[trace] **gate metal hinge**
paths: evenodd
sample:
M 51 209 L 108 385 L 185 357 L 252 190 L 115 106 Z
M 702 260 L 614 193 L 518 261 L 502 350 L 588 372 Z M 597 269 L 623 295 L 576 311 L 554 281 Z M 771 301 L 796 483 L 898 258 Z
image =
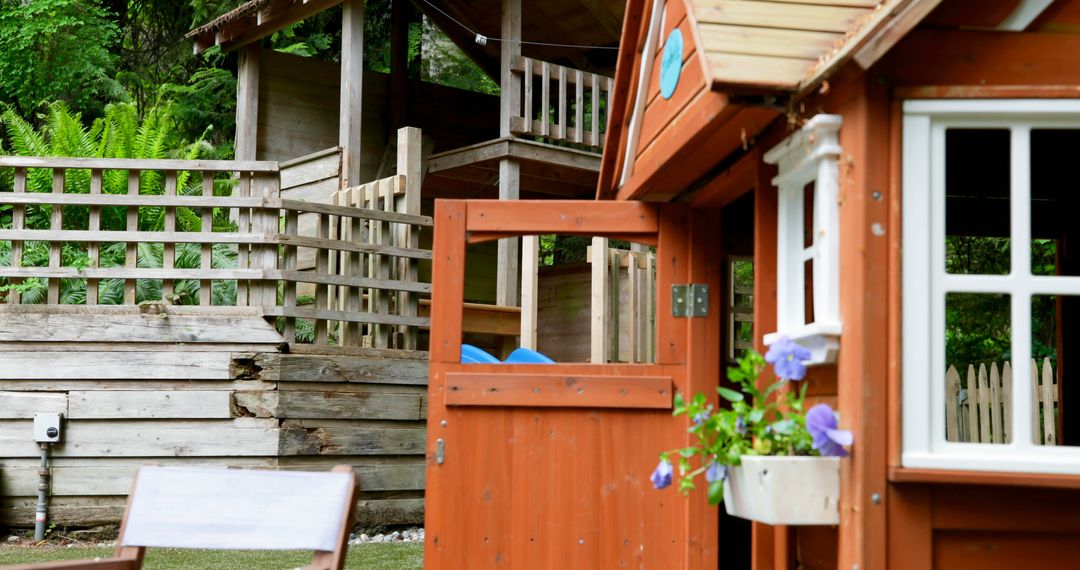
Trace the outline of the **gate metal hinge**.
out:
M 672 317 L 707 317 L 709 313 L 708 301 L 709 293 L 709 287 L 705 284 L 674 284 L 672 288 Z

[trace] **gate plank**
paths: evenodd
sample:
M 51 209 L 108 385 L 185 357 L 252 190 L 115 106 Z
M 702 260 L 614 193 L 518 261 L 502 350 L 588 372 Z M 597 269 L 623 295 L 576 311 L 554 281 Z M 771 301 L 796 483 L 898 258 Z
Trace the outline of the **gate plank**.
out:
M 446 406 L 517 406 L 670 409 L 672 405 L 672 378 L 663 376 L 646 376 L 629 378 L 621 376 L 546 374 L 506 374 L 446 373 L 447 385 L 445 400 Z

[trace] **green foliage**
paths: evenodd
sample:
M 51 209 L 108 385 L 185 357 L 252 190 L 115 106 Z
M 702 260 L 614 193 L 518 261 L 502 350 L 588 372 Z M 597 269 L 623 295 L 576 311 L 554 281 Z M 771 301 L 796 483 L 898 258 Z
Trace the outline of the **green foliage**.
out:
M 698 394 L 687 400 L 681 393 L 675 396 L 674 416 L 686 415 L 694 420 L 689 432 L 697 439 L 693 445 L 661 454 L 662 458 L 675 458 L 681 475 L 679 484 L 681 492 L 689 492 L 695 488 L 695 478 L 706 471 L 713 462 L 723 466 L 738 466 L 745 455 L 817 455 L 812 446 L 812 438 L 805 426 L 804 403 L 807 384 L 803 383 L 800 389 L 781 390 L 788 381 L 778 379 L 764 390 L 758 390 L 759 379 L 766 366 L 764 359 L 759 353 L 751 351 L 738 359 L 736 367 L 729 368 L 727 376 L 739 389 L 717 388 L 719 395 L 731 405 L 716 411 L 704 394 Z M 711 505 L 722 502 L 722 479 L 710 483 L 708 494 Z M 698 467 L 694 466 L 694 457 L 699 458 Z
M 413 42 L 422 42 L 423 57 L 421 61 L 421 76 L 425 81 L 486 94 L 496 95 L 500 92 L 498 84 L 482 70 L 436 26 L 425 21 L 420 38 L 415 37 L 410 29 L 410 52 L 414 49 Z
M 326 61 L 340 61 L 341 43 L 342 7 L 335 7 L 290 25 L 272 34 L 270 40 L 271 47 L 277 51 L 305 57 L 313 57 Z
M 49 105 L 41 127 L 37 129 L 10 109 L 0 116 L 15 154 L 23 156 L 53 156 L 163 159 L 168 158 L 197 159 L 209 148 L 203 140 L 188 144 L 177 136 L 170 104 L 149 108 L 140 120 L 133 104 L 116 104 L 106 107 L 104 115 L 88 127 L 63 102 Z M 45 283 L 39 280 L 27 280 L 20 283 L 3 284 L 7 290 L 18 291 L 24 304 L 45 302 Z M 86 244 L 67 243 L 62 247 L 61 266 L 84 268 L 90 264 Z M 127 230 L 127 207 L 103 207 L 99 226 L 104 231 Z M 99 263 L 101 267 L 122 267 L 126 263 L 127 243 L 110 243 L 101 246 Z M 137 267 L 163 267 L 163 244 L 141 243 L 137 245 Z M 26 242 L 24 246 L 22 265 L 32 267 L 48 266 L 49 248 L 45 242 Z M 139 208 L 138 229 L 142 231 L 163 231 L 165 221 L 164 208 Z M 176 268 L 198 268 L 201 261 L 201 244 L 176 244 Z M 26 208 L 25 224 L 27 229 L 46 229 L 50 227 L 52 206 L 32 205 Z M 86 279 L 63 279 L 61 283 L 61 303 L 85 303 Z M 63 211 L 63 229 L 88 230 L 89 213 L 87 208 L 68 206 Z M 211 264 L 214 268 L 237 268 L 236 246 L 213 244 Z M 102 193 L 123 194 L 128 192 L 128 174 L 123 171 L 105 171 L 102 181 Z M 198 304 L 199 282 L 182 280 L 175 283 L 173 304 Z M 52 192 L 52 173 L 47 169 L 29 169 L 26 192 Z M 67 170 L 65 180 L 65 193 L 89 193 L 90 172 L 86 170 Z M 123 282 L 119 280 L 101 280 L 98 301 L 104 304 L 123 303 Z M 160 172 L 144 171 L 139 180 L 139 194 L 163 195 L 165 180 Z M 201 173 L 180 172 L 177 176 L 177 192 L 183 196 L 202 193 Z M 235 302 L 235 281 L 215 282 L 212 288 L 212 304 L 232 306 Z M 199 232 L 202 224 L 201 214 L 190 208 L 177 208 L 177 230 Z M 137 302 L 162 299 L 161 281 L 144 279 L 137 282 L 136 292 Z M 235 230 L 226 212 L 216 210 L 213 215 L 214 231 Z M 0 242 L 0 265 L 10 265 L 12 252 L 10 242 Z M 214 182 L 214 195 L 230 195 L 231 181 L 224 178 Z M 0 179 L 0 190 L 10 190 L 12 182 L 9 168 Z M 0 211 L 0 227 L 11 228 L 11 211 Z
M 28 116 L 44 102 L 61 99 L 72 107 L 95 115 L 102 110 L 105 102 L 125 98 L 124 90 L 113 77 L 116 61 L 113 51 L 119 30 L 96 0 L 0 0 L 0 85 L 5 86 L 0 93 L 0 102 L 10 104 L 24 116 Z
M 233 157 L 233 137 L 235 130 L 235 118 L 237 79 L 231 71 L 214 67 L 207 67 L 194 72 L 185 84 L 163 84 L 160 89 L 160 100 L 170 102 L 177 135 L 187 140 L 206 139 L 212 143 L 212 147 L 204 150 L 204 157 L 216 159 L 229 159 Z
M 988 293 L 955 293 L 947 295 L 945 308 L 946 328 L 946 362 L 963 370 L 969 364 L 997 362 L 1011 359 L 1011 299 L 1009 295 Z M 1006 238 L 963 236 L 947 236 L 946 241 L 946 271 L 951 274 L 982 275 L 1004 275 L 1010 273 L 1010 240 Z M 1056 298 L 1043 295 L 1032 297 L 1032 356 L 1039 360 L 1048 356 L 1056 368 Z M 1047 239 L 1036 239 L 1031 242 L 1032 265 L 1031 270 L 1034 275 L 1056 275 L 1056 241 Z

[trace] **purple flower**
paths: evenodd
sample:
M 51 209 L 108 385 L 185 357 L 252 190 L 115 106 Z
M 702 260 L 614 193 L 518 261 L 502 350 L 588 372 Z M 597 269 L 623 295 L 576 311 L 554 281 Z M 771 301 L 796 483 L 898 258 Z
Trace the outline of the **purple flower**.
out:
M 726 466 L 720 464 L 715 461 L 713 461 L 705 471 L 705 478 L 707 482 L 712 483 L 726 478 Z
M 743 416 L 737 416 L 735 423 L 735 431 L 739 434 L 744 436 L 747 432 L 747 428 L 745 420 Z
M 765 356 L 765 360 L 772 365 L 777 376 L 787 380 L 800 380 L 804 378 L 806 373 L 806 368 L 803 362 L 812 358 L 809 350 L 799 345 L 786 336 L 782 336 L 771 345 Z
M 711 409 L 706 409 L 696 414 L 692 417 L 692 421 L 697 425 L 700 425 L 707 421 L 711 413 Z
M 662 458 L 650 477 L 655 489 L 659 490 L 667 487 L 672 484 L 673 472 L 673 468 L 671 463 L 666 458 Z
M 819 451 L 821 455 L 842 457 L 847 455 L 847 451 L 842 447 L 853 444 L 853 435 L 849 430 L 838 430 L 837 417 L 834 411 L 825 403 L 814 405 L 806 414 L 806 428 L 813 438 L 813 448 Z

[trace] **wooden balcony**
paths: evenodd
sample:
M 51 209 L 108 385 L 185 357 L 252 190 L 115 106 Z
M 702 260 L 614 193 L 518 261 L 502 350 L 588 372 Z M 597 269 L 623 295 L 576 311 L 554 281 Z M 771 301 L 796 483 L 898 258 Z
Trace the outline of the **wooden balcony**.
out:
M 431 155 L 427 161 L 426 195 L 447 198 L 494 198 L 499 196 L 500 162 L 513 159 L 518 165 L 517 195 L 521 198 L 555 197 L 588 199 L 594 196 L 607 125 L 607 110 L 613 83 L 611 78 L 517 55 L 509 64 L 515 88 L 505 91 L 501 99 L 507 124 L 501 125 L 503 137 Z

